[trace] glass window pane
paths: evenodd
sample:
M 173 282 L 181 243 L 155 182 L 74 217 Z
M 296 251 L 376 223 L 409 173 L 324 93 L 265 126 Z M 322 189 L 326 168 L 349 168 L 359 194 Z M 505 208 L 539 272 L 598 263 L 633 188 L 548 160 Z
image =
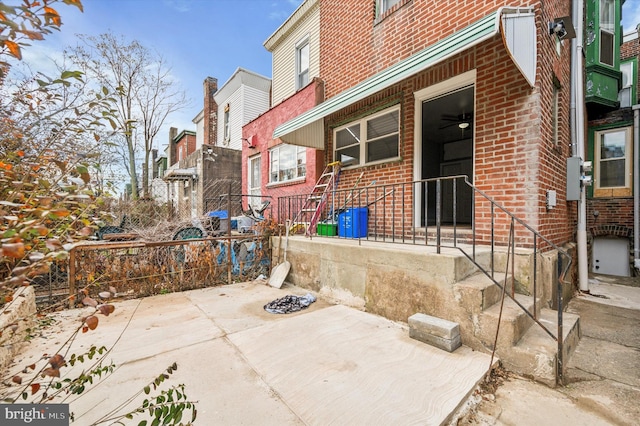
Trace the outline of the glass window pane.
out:
M 613 66 L 614 62 L 613 55 L 614 57 L 614 34 L 605 31 L 601 31 L 600 50 L 600 62 L 608 65 Z
M 340 130 L 336 134 L 336 148 L 343 148 L 351 145 L 360 143 L 360 128 L 359 124 Z
M 295 146 L 285 145 L 280 148 L 280 181 L 293 179 L 295 177 L 296 163 Z
M 368 143 L 367 146 L 367 162 L 371 162 L 396 157 L 398 156 L 398 135 L 396 134 Z
M 622 87 L 629 87 L 632 85 L 633 81 L 633 63 L 631 62 L 624 62 L 620 64 L 620 70 L 622 74 Z
M 610 187 L 625 187 L 625 159 L 618 159 L 616 160 L 603 161 L 600 165 L 600 180 L 599 185 L 601 188 Z
M 601 136 L 600 147 L 600 159 L 602 160 L 614 158 L 622 158 L 625 156 L 626 140 L 626 133 L 623 131 L 619 132 L 614 132 L 606 133 Z
M 381 7 L 380 14 L 384 13 L 396 4 L 400 2 L 400 0 L 380 0 Z
M 251 188 L 255 188 L 259 187 L 260 183 L 260 159 L 258 158 L 256 159 L 252 159 L 251 162 Z
M 277 182 L 278 180 L 278 153 L 279 149 L 273 149 L 270 154 L 271 158 L 270 165 L 270 182 Z
M 300 148 L 299 146 L 298 150 L 297 165 L 297 177 L 302 177 L 306 176 L 306 148 Z
M 309 69 L 309 46 L 310 45 L 306 44 L 304 46 L 299 49 L 299 56 L 300 72 L 303 72 Z
M 383 115 L 370 120 L 367 123 L 367 140 L 369 140 L 393 133 L 398 132 L 399 126 L 399 111 L 396 110 L 388 114 Z
M 615 31 L 615 0 L 600 0 L 600 28 L 607 31 L 611 33 Z
M 360 146 L 356 145 L 345 149 L 337 150 L 336 153 L 337 160 L 341 162 L 343 166 L 356 165 L 360 163 Z

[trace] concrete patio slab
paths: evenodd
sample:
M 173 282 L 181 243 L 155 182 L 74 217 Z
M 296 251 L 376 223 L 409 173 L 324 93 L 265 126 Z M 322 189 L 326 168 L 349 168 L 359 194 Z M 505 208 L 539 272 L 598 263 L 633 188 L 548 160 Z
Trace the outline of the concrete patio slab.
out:
M 78 335 L 71 352 L 81 353 L 92 345 L 114 347 L 107 359 L 117 364 L 117 369 L 80 397 L 66 399 L 77 419 L 76 424 L 90 424 L 113 410 L 136 393 L 174 362 L 179 366 L 166 384 L 185 384 L 189 400 L 197 401 L 198 417 L 195 424 L 246 425 L 405 424 L 441 425 L 467 397 L 488 370 L 490 356 L 462 347 L 451 354 L 409 338 L 408 326 L 354 309 L 318 300 L 307 309 L 293 314 L 281 315 L 267 313 L 263 308 L 266 303 L 289 294 L 304 295 L 307 290 L 285 285 L 279 290 L 259 281 L 118 302 L 114 313 L 107 318 L 101 316 L 98 329 Z M 56 327 L 42 332 L 17 359 L 11 370 L 19 369 L 56 349 L 90 309 L 56 313 L 60 321 Z M 125 412 L 137 406 L 143 398 L 143 393 L 118 411 Z
M 311 425 L 343 424 L 356 425 L 423 424 L 434 425 L 443 423 L 473 389 L 489 368 L 490 357 L 464 347 L 451 354 L 409 338 L 407 328 L 382 318 L 343 306 L 337 305 L 288 320 L 276 322 L 228 336 L 251 365 L 305 423 Z

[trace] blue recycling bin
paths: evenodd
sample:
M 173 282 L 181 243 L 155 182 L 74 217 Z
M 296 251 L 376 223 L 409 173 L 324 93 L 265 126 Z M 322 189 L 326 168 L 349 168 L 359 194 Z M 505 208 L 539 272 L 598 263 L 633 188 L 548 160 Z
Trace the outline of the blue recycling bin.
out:
M 338 215 L 338 234 L 340 237 L 351 238 L 363 238 L 367 236 L 368 214 L 368 208 L 364 207 L 357 208 L 351 208 L 346 210 Z

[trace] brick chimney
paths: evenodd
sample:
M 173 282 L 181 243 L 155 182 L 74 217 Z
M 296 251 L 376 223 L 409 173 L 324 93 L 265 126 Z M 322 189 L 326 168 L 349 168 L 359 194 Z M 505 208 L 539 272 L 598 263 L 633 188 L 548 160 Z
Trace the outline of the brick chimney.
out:
M 203 143 L 215 146 L 217 139 L 217 113 L 218 107 L 216 101 L 215 103 L 214 95 L 217 91 L 218 87 L 217 79 L 212 77 L 207 77 L 204 81 L 204 105 L 203 112 L 204 128 Z
M 175 137 L 176 138 L 178 130 L 174 127 L 170 127 L 169 134 L 169 146 L 167 152 L 168 150 L 168 165 L 171 166 L 175 163 L 177 162 L 176 145 L 174 142 Z

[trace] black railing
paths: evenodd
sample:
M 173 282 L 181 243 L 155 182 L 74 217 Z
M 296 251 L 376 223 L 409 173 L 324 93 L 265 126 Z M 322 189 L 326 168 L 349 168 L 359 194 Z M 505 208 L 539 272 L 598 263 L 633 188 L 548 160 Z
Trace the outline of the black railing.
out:
M 310 226 L 310 234 L 330 237 L 417 245 L 434 246 L 439 254 L 443 247 L 458 249 L 483 273 L 502 290 L 506 290 L 509 271 L 511 275 L 510 291 L 506 293 L 518 306 L 556 342 L 558 347 L 556 377 L 557 382 L 562 382 L 563 362 L 563 332 L 562 328 L 563 292 L 562 286 L 571 263 L 571 255 L 538 232 L 482 191 L 470 183 L 467 176 L 462 175 L 421 180 L 405 183 L 377 185 L 373 183 L 367 186 L 333 191 L 327 194 L 327 201 L 318 224 L 310 223 L 311 213 L 298 215 L 310 194 L 302 194 L 278 198 L 278 223 L 298 217 L 299 221 L 292 226 L 292 232 L 304 233 Z M 557 251 L 558 276 L 555 288 L 557 298 L 555 302 L 558 315 L 558 325 L 555 334 L 538 319 L 538 255 Z M 516 280 L 514 274 L 516 248 L 527 249 L 533 260 L 533 272 L 528 292 L 534 297 L 532 312 L 515 298 Z M 497 277 L 496 260 L 498 255 L 506 257 L 504 281 Z M 489 248 L 490 254 L 488 262 L 480 259 L 478 252 Z

